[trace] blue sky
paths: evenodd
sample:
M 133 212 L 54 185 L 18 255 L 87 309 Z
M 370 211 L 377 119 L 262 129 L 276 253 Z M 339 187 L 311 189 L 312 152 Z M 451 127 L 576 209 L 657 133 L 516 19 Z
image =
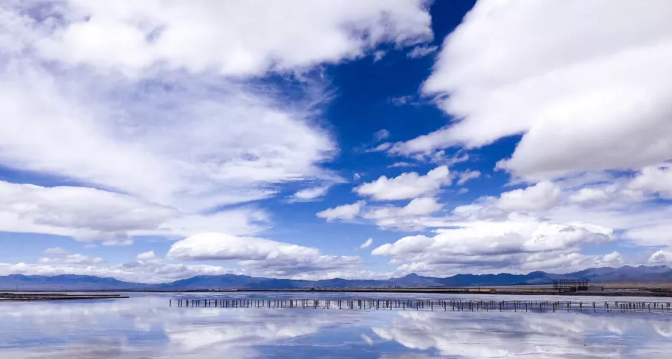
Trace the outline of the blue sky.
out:
M 154 1 L 144 3 L 65 0 L 30 2 L 8 1 L 0 5 L 0 176 L 0 273 L 49 274 L 71 273 L 110 276 L 125 280 L 161 282 L 202 274 L 232 273 L 291 278 L 385 278 L 413 273 L 438 276 L 467 273 L 551 271 L 564 272 L 599 266 L 668 264 L 672 259 L 672 167 L 672 113 L 668 105 L 672 87 L 664 76 L 672 70 L 672 29 L 665 17 L 671 6 L 663 2 L 638 7 L 627 1 L 606 2 L 520 3 L 500 1 L 370 1 L 353 4 L 337 1 L 175 3 Z

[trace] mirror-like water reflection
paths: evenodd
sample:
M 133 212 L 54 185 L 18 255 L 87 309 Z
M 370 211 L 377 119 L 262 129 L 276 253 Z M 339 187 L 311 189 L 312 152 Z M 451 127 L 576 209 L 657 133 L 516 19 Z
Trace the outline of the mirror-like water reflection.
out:
M 554 313 L 389 311 L 260 309 L 182 308 L 168 307 L 168 297 L 159 295 L 140 295 L 126 300 L 60 302 L 0 302 L 0 358 L 227 358 L 555 358 L 667 358 L 672 356 L 672 315 L 641 313 Z

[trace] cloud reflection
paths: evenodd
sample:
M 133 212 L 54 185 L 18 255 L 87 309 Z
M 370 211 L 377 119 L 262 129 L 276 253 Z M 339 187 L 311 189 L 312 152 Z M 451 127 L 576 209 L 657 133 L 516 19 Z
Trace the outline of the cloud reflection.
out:
M 462 358 L 491 358 L 514 357 L 551 358 L 626 358 L 637 357 L 637 347 L 670 346 L 669 333 L 671 319 L 666 315 L 603 313 L 502 313 L 494 312 L 466 313 L 462 312 L 449 314 L 425 312 L 399 312 L 386 326 L 373 327 L 373 331 L 382 339 L 396 342 L 407 348 L 428 351 L 434 349 L 441 357 Z
M 309 357 L 399 359 L 444 357 L 457 358 L 499 358 L 503 357 L 558 358 L 654 358 L 672 349 L 672 317 L 664 314 L 632 313 L 542 313 L 367 311 L 358 310 L 177 308 L 167 306 L 167 296 L 144 296 L 129 299 L 95 302 L 68 302 L 0 303 L 0 358 L 24 359 L 145 358 L 256 358 L 263 357 L 286 358 Z

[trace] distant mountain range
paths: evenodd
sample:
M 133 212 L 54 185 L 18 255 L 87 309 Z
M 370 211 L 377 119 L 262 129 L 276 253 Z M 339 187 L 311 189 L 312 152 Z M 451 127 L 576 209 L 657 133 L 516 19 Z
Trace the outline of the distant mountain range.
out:
M 238 275 L 198 276 L 169 283 L 155 284 L 131 283 L 103 277 L 74 275 L 40 276 L 12 275 L 0 276 L 0 290 L 117 290 L 204 290 L 227 289 L 288 289 L 333 288 L 342 289 L 346 288 L 445 287 L 526 285 L 527 284 L 549 284 L 558 279 L 587 279 L 594 283 L 651 283 L 672 282 L 672 268 L 665 266 L 624 266 L 619 268 L 593 268 L 566 274 L 554 274 L 538 271 L 523 275 L 510 274 L 506 273 L 477 275 L 469 274 L 461 274 L 445 278 L 429 277 L 412 274 L 403 277 L 384 280 L 348 280 L 339 278 L 315 281 L 254 277 Z

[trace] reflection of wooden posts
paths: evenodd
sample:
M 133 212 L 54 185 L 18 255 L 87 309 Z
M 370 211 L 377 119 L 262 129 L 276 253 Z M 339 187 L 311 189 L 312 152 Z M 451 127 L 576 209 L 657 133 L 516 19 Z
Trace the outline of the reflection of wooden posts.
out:
M 176 307 L 211 308 L 241 308 L 306 309 L 336 309 L 364 310 L 368 309 L 379 310 L 406 310 L 406 308 L 427 311 L 432 311 L 438 306 L 437 311 L 442 306 L 445 312 L 450 305 L 452 311 L 469 312 L 498 310 L 502 312 L 506 311 L 519 312 L 532 312 L 561 311 L 563 307 L 568 311 L 582 311 L 590 308 L 591 302 L 587 302 L 585 308 L 582 301 L 575 302 L 567 301 L 525 301 L 461 300 L 425 299 L 383 300 L 370 298 L 364 299 L 348 299 L 338 300 L 332 305 L 332 299 L 190 299 L 176 299 Z M 672 310 L 672 302 L 668 302 L 614 301 L 613 306 L 608 302 L 604 302 L 598 309 L 597 302 L 593 300 L 592 305 L 593 311 L 613 312 L 612 308 L 622 312 L 659 312 L 664 313 Z M 169 306 L 172 307 L 173 300 L 169 298 Z M 585 283 L 577 283 L 582 286 Z

